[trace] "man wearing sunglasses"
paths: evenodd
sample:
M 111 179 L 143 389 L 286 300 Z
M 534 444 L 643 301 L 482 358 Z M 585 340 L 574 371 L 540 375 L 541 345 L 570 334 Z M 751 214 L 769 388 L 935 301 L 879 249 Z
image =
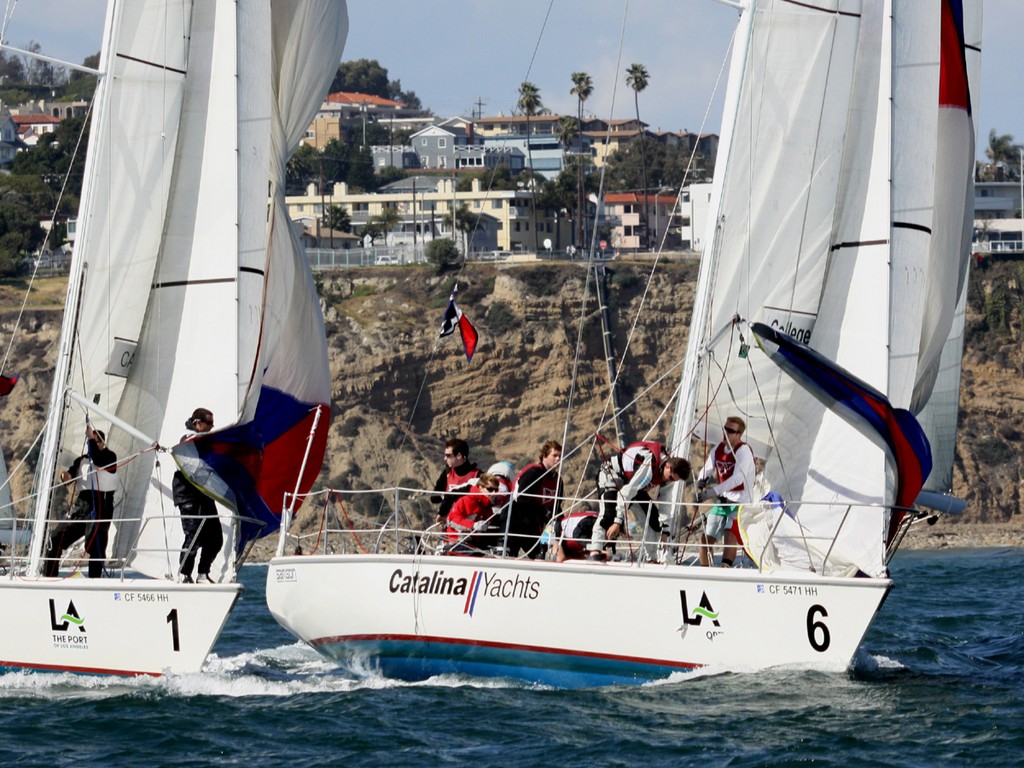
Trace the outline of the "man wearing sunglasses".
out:
M 461 438 L 451 438 L 446 441 L 443 453 L 445 467 L 441 472 L 434 486 L 434 494 L 430 497 L 431 503 L 439 505 L 436 522 L 443 525 L 447 519 L 450 510 L 460 496 L 468 492 L 472 486 L 470 482 L 481 474 L 476 464 L 469 461 L 469 444 Z
M 700 558 L 702 566 L 713 565 L 712 548 L 720 539 L 725 541 L 721 563 L 722 567 L 731 567 L 737 552 L 738 540 L 732 529 L 740 505 L 752 501 L 751 492 L 755 482 L 756 474 L 753 452 L 750 447 L 743 439 L 746 425 L 743 419 L 737 416 L 730 416 L 725 422 L 723 438 L 708 459 L 697 478 L 698 502 L 717 500 L 706 515 Z

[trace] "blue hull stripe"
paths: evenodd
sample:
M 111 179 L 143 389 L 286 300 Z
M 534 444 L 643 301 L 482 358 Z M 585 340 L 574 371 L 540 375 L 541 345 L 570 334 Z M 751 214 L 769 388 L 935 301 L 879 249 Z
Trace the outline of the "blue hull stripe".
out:
M 638 684 L 668 677 L 671 673 L 688 671 L 698 665 L 666 664 L 556 652 L 427 640 L 364 639 L 318 643 L 318 650 L 341 663 L 364 669 L 369 665 L 388 677 L 404 680 L 416 681 L 443 674 L 460 674 L 483 677 L 504 677 L 559 687 L 593 687 L 609 685 Z

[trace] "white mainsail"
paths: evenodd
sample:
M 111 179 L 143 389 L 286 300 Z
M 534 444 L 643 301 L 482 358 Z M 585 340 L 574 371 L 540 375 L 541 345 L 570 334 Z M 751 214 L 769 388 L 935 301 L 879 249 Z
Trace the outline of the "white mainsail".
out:
M 183 422 L 197 406 L 212 409 L 219 428 L 252 422 L 268 384 L 299 413 L 327 406 L 329 386 L 323 325 L 313 284 L 281 202 L 285 162 L 330 84 L 348 31 L 345 2 L 318 0 L 242 4 L 231 0 L 139 2 L 112 2 L 108 9 L 94 123 L 92 127 L 72 280 L 48 427 L 42 451 L 36 521 L 44 520 L 51 506 L 49 473 L 83 451 L 86 409 L 64 396 L 65 386 L 102 408 L 90 417 L 104 427 L 104 411 L 165 447 L 177 443 L 185 430 Z M 127 558 L 136 570 L 156 578 L 175 575 L 182 532 L 169 493 L 175 462 L 114 424 L 107 441 L 120 458 L 113 558 Z M 296 457 L 273 467 L 295 486 L 303 456 L 301 443 Z M 215 567 L 226 577 L 234 572 L 230 539 Z M 271 431 L 268 443 L 295 425 L 290 422 Z
M 792 381 L 755 348 L 746 324 L 759 321 L 808 346 L 889 398 L 894 407 L 909 408 L 916 392 L 931 391 L 929 377 L 950 329 L 960 278 L 961 249 L 942 240 L 941 228 L 963 231 L 966 167 L 974 148 L 953 135 L 948 146 L 938 147 L 940 34 L 947 3 L 899 4 L 886 1 L 832 0 L 812 4 L 766 0 L 750 2 L 735 55 L 712 205 L 717 214 L 707 237 L 673 443 L 684 444 L 687 437 L 715 441 L 714 427 L 733 414 L 743 417 L 771 488 L 792 502 L 817 502 L 799 520 L 814 535 L 836 539 L 829 559 L 877 577 L 885 573 L 886 505 L 894 502 L 895 483 L 883 447 Z M 953 182 L 960 200 L 957 212 L 936 190 Z M 935 159 L 955 155 L 945 173 Z M 937 308 L 936 296 L 952 296 Z

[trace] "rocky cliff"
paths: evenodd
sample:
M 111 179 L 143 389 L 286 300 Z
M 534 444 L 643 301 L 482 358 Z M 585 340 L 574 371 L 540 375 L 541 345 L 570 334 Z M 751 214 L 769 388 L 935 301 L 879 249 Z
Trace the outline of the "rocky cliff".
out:
M 541 263 L 526 265 L 472 265 L 458 275 L 439 276 L 424 267 L 355 269 L 317 277 L 327 322 L 334 396 L 327 458 L 320 480 L 322 486 L 365 489 L 387 486 L 430 487 L 442 466 L 441 451 L 446 438 L 459 435 L 470 441 L 473 460 L 483 467 L 504 458 L 519 466 L 534 458 L 541 443 L 551 437 L 578 451 L 566 462 L 567 490 L 593 469 L 584 468 L 595 431 L 615 440 L 608 399 L 609 366 L 604 354 L 599 310 L 594 295 L 594 275 L 578 264 Z M 1019 263 L 995 263 L 972 271 L 954 491 L 969 501 L 964 522 L 1020 523 L 1021 514 L 1021 346 L 1022 269 Z M 650 264 L 611 263 L 607 280 L 617 366 L 620 370 L 620 404 L 628 404 L 623 425 L 627 440 L 651 430 L 655 439 L 665 436 L 671 413 L 665 410 L 681 370 L 696 274 L 695 261 L 661 263 L 652 281 Z M 12 286 L 0 286 L 0 319 L 6 356 L 4 372 L 21 372 L 22 380 L 10 396 L 0 401 L 5 451 L 16 497 L 29 492 L 31 469 L 49 396 L 50 377 L 61 315 L 62 286 L 40 282 L 22 311 L 23 292 Z M 457 335 L 438 339 L 439 321 L 456 278 L 459 284 L 458 303 L 479 329 L 480 343 L 472 362 L 467 362 Z

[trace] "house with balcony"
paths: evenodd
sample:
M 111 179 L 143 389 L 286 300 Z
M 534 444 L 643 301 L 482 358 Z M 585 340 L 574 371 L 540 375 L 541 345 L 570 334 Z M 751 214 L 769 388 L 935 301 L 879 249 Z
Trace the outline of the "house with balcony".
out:
M 664 245 L 665 249 L 673 250 L 682 247 L 680 232 L 681 217 L 676 195 L 643 195 L 636 193 L 611 193 L 604 196 L 605 219 L 612 227 L 611 246 L 620 251 L 636 251 L 656 249 Z
M 340 140 L 342 124 L 353 122 L 383 122 L 394 130 L 411 129 L 418 130 L 437 121 L 424 110 L 407 108 L 401 102 L 367 94 L 351 92 L 335 92 L 326 97 L 302 138 L 301 143 L 321 150 L 331 139 Z
M 532 191 L 526 190 L 487 190 L 475 179 L 469 191 L 456 191 L 452 177 L 437 175 L 415 175 L 386 185 L 374 193 L 350 193 L 345 183 L 338 183 L 320 193 L 311 185 L 306 195 L 286 197 L 286 204 L 292 221 L 321 219 L 330 206 L 342 206 L 347 209 L 356 235 L 387 208 L 398 212 L 398 223 L 388 235 L 388 245 L 414 245 L 426 243 L 437 237 L 453 237 L 451 224 L 452 210 L 459 211 L 463 206 L 480 221 L 475 231 L 465 239 L 460 232 L 454 232 L 454 239 L 461 249 L 464 243 L 472 251 L 493 251 L 530 252 L 543 249 L 544 240 L 551 240 L 552 250 L 563 249 L 571 242 L 572 221 L 557 211 L 531 210 Z
M 1021 214 L 1021 185 L 1019 181 L 975 181 L 975 219 L 998 219 L 1019 218 Z
M 547 179 L 554 179 L 566 166 L 569 154 L 581 154 L 592 155 L 591 139 L 586 133 L 576 139 L 574 146 L 567 150 L 560 138 L 560 123 L 567 116 L 550 114 L 535 115 L 528 119 L 525 115 L 499 116 L 481 117 L 475 123 L 475 133 L 482 139 L 483 145 L 492 151 L 518 151 L 525 159 L 525 167 L 532 163 L 533 170 Z

